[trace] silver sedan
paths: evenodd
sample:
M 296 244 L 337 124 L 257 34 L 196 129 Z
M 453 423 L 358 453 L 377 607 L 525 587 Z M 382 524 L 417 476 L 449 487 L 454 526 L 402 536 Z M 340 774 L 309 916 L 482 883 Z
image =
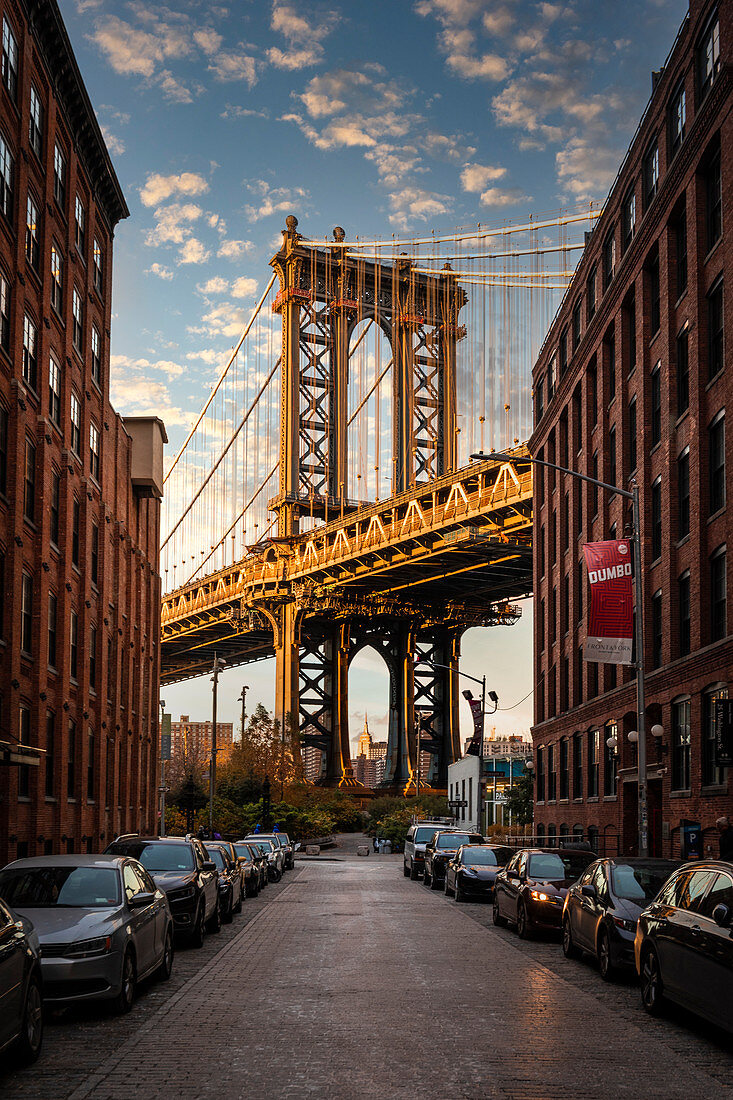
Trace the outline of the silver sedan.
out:
M 32 922 L 40 942 L 44 1000 L 51 1002 L 94 999 L 111 1000 L 118 1012 L 128 1012 L 132 1006 L 138 981 L 154 973 L 164 980 L 170 976 L 173 960 L 173 923 L 166 895 L 156 887 L 148 872 L 136 859 L 102 855 L 61 855 L 21 859 L 6 866 L 0 873 L 0 895 L 15 911 Z

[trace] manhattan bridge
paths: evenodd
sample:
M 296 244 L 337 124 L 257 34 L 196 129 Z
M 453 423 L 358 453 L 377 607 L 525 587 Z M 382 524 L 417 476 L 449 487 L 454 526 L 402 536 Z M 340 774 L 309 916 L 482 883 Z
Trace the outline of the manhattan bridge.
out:
M 381 655 L 389 672 L 390 694 L 385 787 L 405 792 L 415 789 L 418 723 L 422 748 L 433 753 L 429 783 L 445 788 L 448 764 L 459 756 L 459 666 L 461 635 L 470 627 L 510 625 L 521 615 L 516 601 L 532 593 L 532 473 L 523 442 L 531 431 L 531 368 L 600 209 L 593 204 L 579 211 L 497 228 L 484 227 L 408 240 L 348 241 L 341 227 L 323 242 L 305 238 L 290 215 L 268 284 L 193 427 L 166 473 L 161 566 L 164 582 L 161 655 L 163 684 L 207 674 L 217 654 L 230 666 L 276 657 L 276 719 L 285 726 L 296 722 L 302 741 L 322 751 L 322 782 L 353 788 L 349 728 L 348 669 L 355 655 L 369 645 Z M 471 452 L 494 450 L 512 457 L 470 461 Z

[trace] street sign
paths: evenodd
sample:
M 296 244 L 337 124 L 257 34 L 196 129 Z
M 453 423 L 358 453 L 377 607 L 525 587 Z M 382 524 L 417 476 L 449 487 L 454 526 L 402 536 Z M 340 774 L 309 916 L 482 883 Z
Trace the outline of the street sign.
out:
M 172 717 L 170 713 L 163 713 L 161 723 L 160 757 L 161 761 L 169 761 L 171 758 L 171 729 Z
M 733 700 L 725 698 L 715 700 L 715 762 L 718 767 L 727 767 L 733 765 Z
M 449 807 L 460 808 L 467 807 L 468 803 L 467 800 L 449 800 L 448 803 Z

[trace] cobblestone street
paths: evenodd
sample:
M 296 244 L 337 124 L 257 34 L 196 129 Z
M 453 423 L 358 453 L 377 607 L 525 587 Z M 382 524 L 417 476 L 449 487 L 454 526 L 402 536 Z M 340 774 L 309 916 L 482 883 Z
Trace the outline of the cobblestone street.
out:
M 401 856 L 355 858 L 353 838 L 329 859 L 299 863 L 282 885 L 269 887 L 258 901 L 246 900 L 243 917 L 207 941 L 203 951 L 179 951 L 171 983 L 146 987 L 129 1017 L 121 1019 L 95 1009 L 55 1014 L 47 1028 L 44 1050 L 37 1066 L 0 1078 L 3 1099 L 124 1100 L 165 1087 L 166 1094 L 183 1098 L 390 1097 L 664 1097 L 733 1096 L 733 1060 L 723 1036 L 677 1012 L 655 1021 L 643 1014 L 633 981 L 607 986 L 590 964 L 565 961 L 556 941 L 521 942 L 509 931 L 491 927 L 489 904 L 457 904 L 402 877 Z

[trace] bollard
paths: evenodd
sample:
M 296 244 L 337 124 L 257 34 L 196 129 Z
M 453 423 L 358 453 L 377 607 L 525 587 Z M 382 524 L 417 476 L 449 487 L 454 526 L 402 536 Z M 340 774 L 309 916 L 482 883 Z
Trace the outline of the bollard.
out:
M 318 856 L 320 853 L 320 846 L 314 844 L 312 845 L 310 844 L 306 846 L 306 856 Z
M 370 850 L 368 845 L 359 845 L 357 848 L 357 855 L 361 857 L 368 857 Z

